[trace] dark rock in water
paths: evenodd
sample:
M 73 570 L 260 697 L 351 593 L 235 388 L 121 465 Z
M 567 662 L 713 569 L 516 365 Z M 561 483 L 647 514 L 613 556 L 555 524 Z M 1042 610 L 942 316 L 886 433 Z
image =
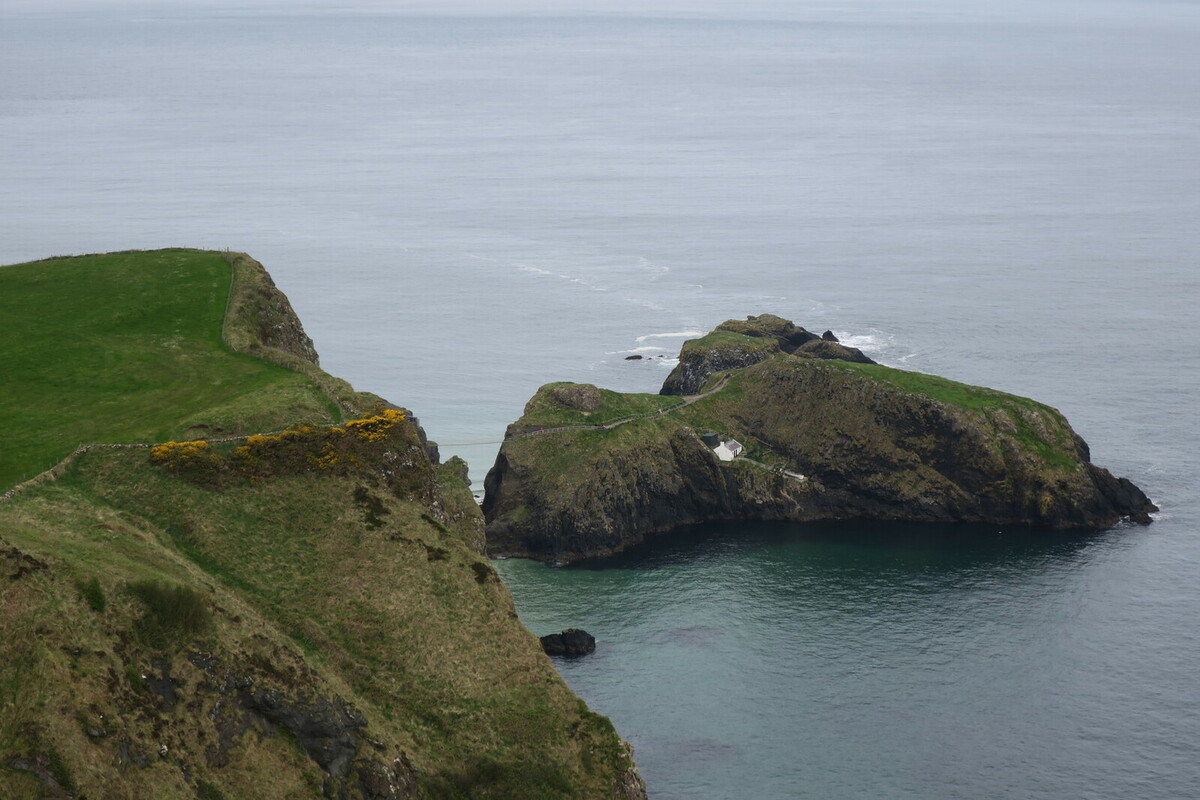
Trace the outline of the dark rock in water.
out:
M 540 637 L 540 641 L 545 652 L 549 655 L 579 656 L 592 653 L 595 649 L 595 638 L 583 630 L 571 628 L 566 630 L 559 634 L 552 634 Z
M 838 342 L 839 340 L 831 330 L 827 330 L 822 334 L 821 338 L 826 341 L 833 342 Z
M 634 355 L 625 356 L 625 360 L 642 360 L 644 356 L 636 354 Z

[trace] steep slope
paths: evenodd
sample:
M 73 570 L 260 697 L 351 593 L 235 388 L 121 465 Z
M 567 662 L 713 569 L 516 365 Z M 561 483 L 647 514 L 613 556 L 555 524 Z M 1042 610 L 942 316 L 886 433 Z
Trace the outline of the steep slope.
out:
M 841 359 L 815 359 L 776 352 L 748 366 L 707 377 L 707 394 L 607 430 L 590 427 L 590 419 L 606 415 L 604 405 L 585 416 L 558 402 L 545 386 L 513 426 L 487 479 L 485 509 L 489 552 L 563 561 L 621 550 L 656 532 L 707 520 L 804 520 L 850 518 L 944 522 L 987 522 L 1064 529 L 1099 529 L 1126 518 L 1146 523 L 1155 507 L 1136 486 L 1090 463 L 1088 448 L 1057 410 L 1027 399 L 930 376 Z M 700 435 L 710 431 L 745 445 L 746 451 L 733 462 L 722 462 Z M 605 400 L 628 406 L 644 396 L 608 394 Z M 550 433 L 532 433 L 536 428 L 577 427 Z
M 0 503 L 0 760 L 0 798 L 55 797 L 126 798 L 645 797 L 627 749 L 606 719 L 587 710 L 562 682 L 536 640 L 519 622 L 509 594 L 481 553 L 482 521 L 456 460 L 442 466 L 413 417 L 320 372 L 298 320 L 254 261 L 232 254 L 252 292 L 232 298 L 230 317 L 244 348 L 305 371 L 299 377 L 327 400 L 297 408 L 286 385 L 273 397 L 264 389 L 249 408 L 234 394 L 214 417 L 190 410 L 175 430 L 248 429 L 239 407 L 289 424 L 284 431 L 211 441 L 90 448 Z M 158 253 L 138 254 L 152 270 Z

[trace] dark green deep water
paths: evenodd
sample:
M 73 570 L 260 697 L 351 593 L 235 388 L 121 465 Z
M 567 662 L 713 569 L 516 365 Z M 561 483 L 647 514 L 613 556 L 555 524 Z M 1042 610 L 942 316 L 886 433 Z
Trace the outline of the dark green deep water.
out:
M 1190 569 L 1162 574 L 1154 564 L 1162 539 L 1133 526 L 1085 536 L 961 526 L 840 523 L 815 525 L 713 524 L 665 536 L 619 557 L 561 569 L 521 560 L 496 561 L 527 625 L 539 635 L 579 625 L 599 639 L 593 656 L 555 661 L 564 678 L 595 708 L 611 715 L 634 746 L 653 798 L 1189 797 L 1195 792 L 1197 716 L 1195 626 L 1172 632 L 1180 617 L 1164 605 L 1171 581 L 1191 581 Z

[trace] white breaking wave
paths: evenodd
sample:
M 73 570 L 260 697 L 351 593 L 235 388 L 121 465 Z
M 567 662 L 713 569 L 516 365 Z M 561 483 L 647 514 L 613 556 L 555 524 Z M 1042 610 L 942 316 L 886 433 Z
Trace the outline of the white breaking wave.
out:
M 606 355 L 616 355 L 633 354 L 651 352 L 663 352 L 664 348 L 657 346 L 650 345 L 619 351 L 606 351 Z
M 636 337 L 635 342 L 643 343 L 650 339 L 673 338 L 679 338 L 698 337 L 704 334 L 699 331 L 685 331 L 681 332 L 673 332 L 649 334 Z
M 864 334 L 851 334 L 834 331 L 840 342 L 847 346 L 857 348 L 866 352 L 877 352 L 893 343 L 893 336 L 876 331 Z

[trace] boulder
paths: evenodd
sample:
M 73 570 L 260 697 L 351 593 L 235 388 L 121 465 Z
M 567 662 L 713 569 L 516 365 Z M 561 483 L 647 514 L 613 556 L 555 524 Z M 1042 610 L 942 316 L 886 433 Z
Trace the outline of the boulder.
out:
M 592 653 L 595 649 L 595 637 L 580 629 L 570 628 L 560 633 L 539 637 L 544 651 L 549 655 L 570 656 L 580 656 Z
M 841 360 L 856 363 L 872 364 L 876 363 L 856 348 L 846 346 L 837 342 L 823 339 L 818 339 L 807 343 L 796 350 L 792 355 L 802 358 L 811 358 Z
M 596 386 L 589 384 L 572 384 L 557 387 L 552 390 L 552 395 L 557 402 L 566 407 L 580 411 L 594 411 L 600 408 L 602 398 L 599 390 Z

